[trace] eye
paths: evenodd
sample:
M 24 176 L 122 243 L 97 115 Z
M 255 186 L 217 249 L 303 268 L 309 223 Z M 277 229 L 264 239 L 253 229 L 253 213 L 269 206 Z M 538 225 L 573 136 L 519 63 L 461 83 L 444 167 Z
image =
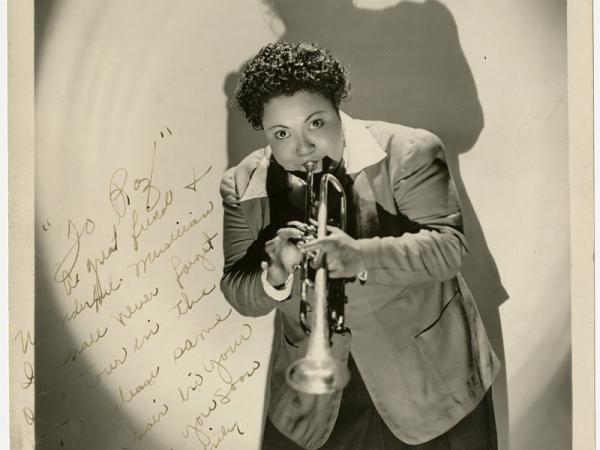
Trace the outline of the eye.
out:
M 324 121 L 321 119 L 315 119 L 310 122 L 310 128 L 312 129 L 316 129 L 320 128 L 324 125 Z
M 282 130 L 277 130 L 274 134 L 274 136 L 278 139 L 286 139 L 288 136 L 289 138 L 289 133 L 285 130 L 280 129 Z

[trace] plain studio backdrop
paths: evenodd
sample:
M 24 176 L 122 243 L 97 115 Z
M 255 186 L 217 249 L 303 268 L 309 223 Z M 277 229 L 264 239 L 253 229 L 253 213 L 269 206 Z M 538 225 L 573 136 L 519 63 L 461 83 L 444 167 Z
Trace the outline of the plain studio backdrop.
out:
M 555 0 L 493 0 L 478 3 L 457 1 L 303 0 L 170 2 L 53 0 L 36 2 L 36 355 L 36 436 L 39 448 L 138 449 L 258 448 L 271 334 L 271 316 L 255 319 L 237 316 L 220 295 L 222 213 L 218 185 L 222 172 L 263 142 L 228 104 L 241 66 L 264 44 L 278 39 L 314 41 L 329 48 L 350 66 L 354 93 L 341 109 L 358 118 L 379 119 L 429 129 L 442 137 L 463 202 L 470 255 L 462 271 L 474 292 L 493 345 L 503 362 L 503 370 L 493 387 L 500 444 L 502 450 L 565 450 L 571 446 L 571 389 L 567 95 L 566 2 Z

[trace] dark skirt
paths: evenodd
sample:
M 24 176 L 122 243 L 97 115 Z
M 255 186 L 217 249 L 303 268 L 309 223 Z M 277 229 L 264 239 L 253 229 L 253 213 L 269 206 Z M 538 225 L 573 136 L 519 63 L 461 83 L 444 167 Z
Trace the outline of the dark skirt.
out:
M 493 407 L 491 389 L 486 394 L 484 398 L 473 411 L 447 432 L 425 443 L 417 445 L 409 445 L 396 438 L 380 417 L 369 395 L 352 357 L 350 357 L 349 366 L 352 378 L 343 393 L 338 417 L 330 437 L 320 450 L 485 450 L 497 450 L 496 426 Z M 267 419 L 263 437 L 263 450 L 302 450 L 302 448 L 279 432 Z

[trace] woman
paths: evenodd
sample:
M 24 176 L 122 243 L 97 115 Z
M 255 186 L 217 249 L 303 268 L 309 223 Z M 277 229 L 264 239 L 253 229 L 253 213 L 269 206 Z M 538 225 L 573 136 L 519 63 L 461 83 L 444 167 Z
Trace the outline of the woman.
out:
M 323 448 L 328 449 L 493 449 L 497 447 L 490 388 L 500 365 L 490 345 L 471 294 L 458 271 L 466 250 L 459 202 L 438 137 L 426 131 L 383 122 L 354 120 L 339 110 L 340 102 L 348 95 L 349 74 L 335 56 L 314 44 L 280 42 L 263 47 L 244 69 L 236 93 L 237 103 L 255 129 L 263 130 L 269 147 L 257 150 L 224 174 L 221 187 L 224 207 L 224 271 L 221 288 L 226 298 L 241 315 L 260 316 L 277 309 L 269 383 L 268 415 L 263 440 L 263 449 Z M 305 252 L 325 254 L 330 279 L 357 279 L 346 285 L 346 325 L 350 331 L 333 337 L 332 354 L 348 363 L 352 380 L 343 391 L 328 395 L 312 396 L 293 391 L 285 382 L 286 367 L 305 353 L 307 340 L 299 324 L 299 272 L 294 270 Z M 327 237 L 305 241 L 304 204 L 306 163 L 315 163 L 317 175 L 330 171 L 343 183 L 349 202 L 347 233 L 331 225 Z

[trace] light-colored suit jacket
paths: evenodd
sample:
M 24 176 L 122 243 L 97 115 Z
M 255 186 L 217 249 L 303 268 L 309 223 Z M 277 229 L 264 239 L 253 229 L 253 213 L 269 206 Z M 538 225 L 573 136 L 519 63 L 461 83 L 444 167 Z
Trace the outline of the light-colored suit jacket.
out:
M 342 113 L 346 146 L 343 155 L 347 172 L 353 179 L 353 197 L 359 241 L 365 260 L 369 278 L 364 285 L 357 282 L 347 285 L 346 323 L 352 333 L 334 336 L 333 353 L 346 361 L 350 350 L 377 410 L 391 431 L 401 440 L 412 445 L 425 442 L 445 432 L 475 408 L 491 385 L 501 365 L 490 345 L 472 295 L 458 271 L 466 251 L 459 200 L 448 170 L 441 141 L 428 131 L 387 123 L 354 120 Z M 266 293 L 260 280 L 260 267 L 252 260 L 253 244 L 270 221 L 269 201 L 266 190 L 266 176 L 271 155 L 269 147 L 252 153 L 237 166 L 225 172 L 221 186 L 224 209 L 224 244 L 225 264 L 221 287 L 226 299 L 243 315 L 261 316 L 277 308 L 269 384 L 268 413 L 271 420 L 280 431 L 305 448 L 317 448 L 325 443 L 335 423 L 342 393 L 320 396 L 301 395 L 287 387 L 285 373 L 289 363 L 305 355 L 307 339 L 298 326 L 299 284 L 296 279 L 290 300 L 277 302 Z

